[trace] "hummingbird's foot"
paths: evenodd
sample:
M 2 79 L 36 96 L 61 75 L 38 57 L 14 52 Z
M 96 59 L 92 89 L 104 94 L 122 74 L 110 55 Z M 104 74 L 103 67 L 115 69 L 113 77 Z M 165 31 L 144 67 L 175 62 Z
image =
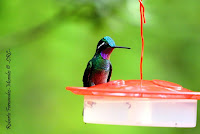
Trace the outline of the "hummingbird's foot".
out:
M 131 104 L 128 102 L 125 103 L 128 105 L 128 109 L 132 108 L 131 107 Z
M 92 108 L 94 104 L 95 106 L 96 102 L 88 101 L 87 100 L 86 106 Z

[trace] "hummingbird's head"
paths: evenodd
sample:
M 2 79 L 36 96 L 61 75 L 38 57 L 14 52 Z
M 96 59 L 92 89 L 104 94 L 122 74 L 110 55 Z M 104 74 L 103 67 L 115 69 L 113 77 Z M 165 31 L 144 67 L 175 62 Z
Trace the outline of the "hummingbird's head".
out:
M 101 55 L 104 59 L 108 59 L 110 58 L 110 54 L 111 54 L 114 48 L 122 48 L 129 49 L 131 48 L 127 47 L 116 46 L 114 41 L 111 37 L 107 36 L 103 38 L 98 42 L 98 44 L 96 49 L 96 53 L 98 54 L 102 54 Z

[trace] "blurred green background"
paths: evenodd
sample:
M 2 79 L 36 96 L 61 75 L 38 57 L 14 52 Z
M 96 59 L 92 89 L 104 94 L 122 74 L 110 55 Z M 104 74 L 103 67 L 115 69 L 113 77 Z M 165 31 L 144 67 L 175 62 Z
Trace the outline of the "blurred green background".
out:
M 113 72 L 111 80 L 124 79 L 140 79 L 139 68 L 141 46 L 139 4 L 138 0 L 28 0 L 20 0 L 14 1 L 0 0 L 0 106 L 0 134 L 96 134 L 152 134 L 156 133 L 169 134 L 200 134 L 200 106 L 198 106 L 197 128 L 167 128 L 145 127 L 124 126 L 89 124 L 84 124 L 82 118 L 83 100 L 83 96 L 74 95 L 70 92 L 65 90 L 65 86 L 82 86 L 82 76 L 87 63 L 94 55 L 97 43 L 103 36 L 109 36 L 113 38 L 117 45 L 131 47 L 131 50 L 114 50 L 111 56 L 111 60 L 113 67 Z M 144 71 L 144 79 L 159 79 L 174 82 L 194 91 L 200 91 L 200 57 L 199 53 L 200 49 L 200 25 L 199 8 L 200 2 L 196 0 L 156 0 L 152 1 L 148 0 L 143 0 L 145 8 L 146 23 L 144 26 L 144 33 L 145 45 L 143 71 Z M 12 71 L 11 78 L 12 81 L 11 86 L 11 130 L 6 129 L 7 114 L 6 109 L 8 96 L 4 93 L 7 91 L 6 87 L 6 51 L 10 48 L 12 53 L 11 70 Z

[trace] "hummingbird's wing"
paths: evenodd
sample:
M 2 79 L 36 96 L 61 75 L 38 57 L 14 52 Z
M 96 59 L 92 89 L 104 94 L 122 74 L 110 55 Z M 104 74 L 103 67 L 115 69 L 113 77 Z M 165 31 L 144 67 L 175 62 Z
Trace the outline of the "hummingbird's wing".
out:
M 108 77 L 107 82 L 109 82 L 112 74 L 112 66 L 110 62 L 110 68 Z
M 82 82 L 83 80 L 83 86 L 86 87 L 90 87 L 90 82 L 89 84 L 90 77 L 92 70 L 92 61 L 89 61 L 86 68 L 84 74 Z

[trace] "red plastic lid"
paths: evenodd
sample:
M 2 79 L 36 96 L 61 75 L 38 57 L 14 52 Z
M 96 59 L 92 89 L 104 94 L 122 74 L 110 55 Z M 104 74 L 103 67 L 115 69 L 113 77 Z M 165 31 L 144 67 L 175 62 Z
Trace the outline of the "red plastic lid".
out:
M 68 87 L 65 89 L 69 90 L 75 94 L 80 95 L 86 95 L 103 96 L 107 96 L 126 97 L 147 98 L 169 99 L 193 99 L 200 100 L 200 92 L 194 92 L 190 90 L 184 88 L 180 85 L 171 82 L 160 80 L 116 80 L 106 83 L 97 85 L 90 87 Z M 142 81 L 142 86 L 141 84 Z

